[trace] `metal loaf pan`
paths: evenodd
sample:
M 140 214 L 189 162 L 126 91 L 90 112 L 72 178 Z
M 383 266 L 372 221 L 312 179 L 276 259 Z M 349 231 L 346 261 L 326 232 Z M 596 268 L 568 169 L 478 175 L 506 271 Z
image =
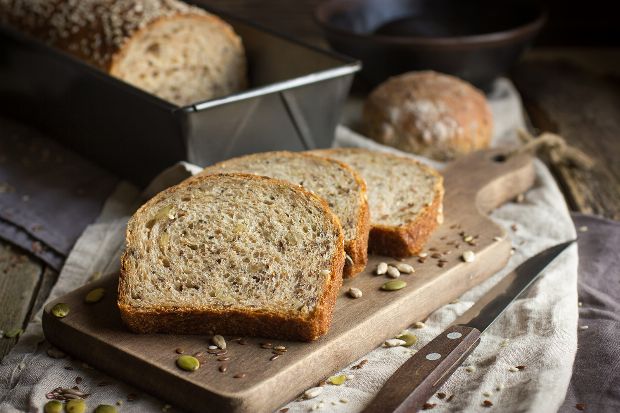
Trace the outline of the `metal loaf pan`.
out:
M 159 171 L 183 159 L 199 165 L 207 165 L 233 156 L 268 150 L 302 150 L 330 146 L 343 103 L 348 93 L 354 73 L 361 68 L 357 61 L 305 45 L 240 19 L 213 11 L 232 25 L 243 41 L 248 59 L 250 88 L 236 94 L 179 107 L 138 89 L 68 55 L 7 27 L 0 27 L 0 112 L 35 127 L 118 175 L 144 187 Z

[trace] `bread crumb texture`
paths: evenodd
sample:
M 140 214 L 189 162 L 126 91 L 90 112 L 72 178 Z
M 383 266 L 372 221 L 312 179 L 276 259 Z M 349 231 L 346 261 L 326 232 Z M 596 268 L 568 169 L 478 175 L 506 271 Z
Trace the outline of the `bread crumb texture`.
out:
M 226 314 L 234 314 L 238 318 L 263 317 L 262 321 L 283 319 L 312 320 L 319 317 L 325 325 L 341 283 L 343 260 L 343 235 L 339 222 L 320 198 L 300 188 L 279 180 L 240 174 L 221 174 L 194 177 L 157 195 L 140 208 L 128 223 L 126 249 L 123 257 L 119 293 L 119 306 L 124 317 L 134 329 L 141 330 L 132 317 L 137 314 L 176 313 L 221 315 L 217 324 L 222 334 L 221 325 L 226 325 Z M 182 326 L 159 325 L 151 318 L 143 331 L 186 331 Z M 296 332 L 289 332 L 280 336 L 296 336 Z M 315 330 L 307 339 L 317 335 Z

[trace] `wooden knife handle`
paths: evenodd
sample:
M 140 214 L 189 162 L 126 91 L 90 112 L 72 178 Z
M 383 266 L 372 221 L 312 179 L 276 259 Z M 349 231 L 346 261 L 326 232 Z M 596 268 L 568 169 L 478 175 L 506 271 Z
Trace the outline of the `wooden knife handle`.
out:
M 457 325 L 449 328 L 423 347 L 398 369 L 388 380 L 377 395 L 366 408 L 363 412 L 368 413 L 399 412 L 397 413 L 415 412 L 421 409 L 424 404 L 449 377 L 454 371 L 476 347 L 479 342 L 481 331 L 467 326 Z

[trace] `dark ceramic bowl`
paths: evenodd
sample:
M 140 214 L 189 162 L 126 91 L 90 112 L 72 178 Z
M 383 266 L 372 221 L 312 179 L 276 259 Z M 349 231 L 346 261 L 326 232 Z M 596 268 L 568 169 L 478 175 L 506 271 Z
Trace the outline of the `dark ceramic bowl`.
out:
M 533 0 L 329 0 L 320 4 L 315 11 L 315 18 L 323 29 L 329 43 L 335 50 L 361 60 L 363 64 L 362 75 L 365 81 L 373 86 L 394 75 L 408 71 L 429 69 L 458 76 L 486 90 L 495 78 L 508 70 L 516 61 L 544 24 L 547 13 Z

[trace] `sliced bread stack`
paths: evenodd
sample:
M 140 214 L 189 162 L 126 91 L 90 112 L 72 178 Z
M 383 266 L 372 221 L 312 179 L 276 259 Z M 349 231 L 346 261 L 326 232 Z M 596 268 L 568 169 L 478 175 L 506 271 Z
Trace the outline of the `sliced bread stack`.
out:
M 409 158 L 364 149 L 344 148 L 311 151 L 312 153 L 338 160 L 348 164 L 362 176 L 367 183 L 371 223 L 369 246 L 370 252 L 391 257 L 404 257 L 414 255 L 420 251 L 435 228 L 443 221 L 442 209 L 443 193 L 443 177 L 431 168 Z
M 128 223 L 125 253 L 122 258 L 118 302 L 122 318 L 132 331 L 143 333 L 164 332 L 183 334 L 227 334 L 270 337 L 312 341 L 327 331 L 338 291 L 342 284 L 342 270 L 344 262 L 344 238 L 341 225 L 324 200 L 299 186 L 284 181 L 252 175 L 232 173 L 197 176 L 156 195 L 138 210 Z
M 225 172 L 234 172 L 249 173 L 284 180 L 303 187 L 324 199 L 332 210 L 340 220 L 345 236 L 345 245 L 346 259 L 343 277 L 353 277 L 365 268 L 367 261 L 367 257 L 369 226 L 369 216 L 365 181 L 355 171 L 345 164 L 339 161 L 302 153 L 280 151 L 254 154 L 231 159 L 214 165 L 205 169 L 201 174 L 209 174 Z

